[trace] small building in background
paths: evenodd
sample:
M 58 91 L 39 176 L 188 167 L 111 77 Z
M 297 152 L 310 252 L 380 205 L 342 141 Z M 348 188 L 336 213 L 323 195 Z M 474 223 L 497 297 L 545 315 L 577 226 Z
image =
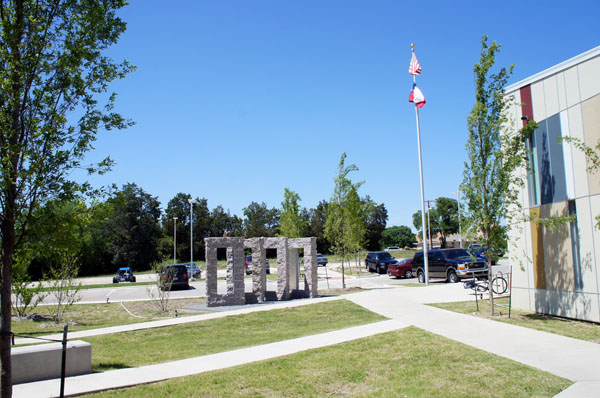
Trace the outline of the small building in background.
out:
M 600 256 L 600 230 L 594 226 L 599 222 L 594 218 L 600 215 L 600 172 L 590 172 L 584 154 L 572 144 L 559 142 L 560 137 L 575 137 L 594 149 L 600 141 L 600 46 L 505 88 L 505 96 L 514 100 L 509 112 L 512 125 L 506 129 L 508 134 L 513 134 L 531 119 L 540 126 L 528 140 L 529 170 L 523 169 L 519 171 L 525 183 L 521 191 L 519 200 L 522 207 L 522 220 L 512 225 L 509 234 L 509 254 L 513 272 L 512 301 L 514 307 L 564 317 L 600 322 L 600 275 L 598 267 Z M 554 230 L 528 220 L 576 214 L 576 221 L 561 224 Z

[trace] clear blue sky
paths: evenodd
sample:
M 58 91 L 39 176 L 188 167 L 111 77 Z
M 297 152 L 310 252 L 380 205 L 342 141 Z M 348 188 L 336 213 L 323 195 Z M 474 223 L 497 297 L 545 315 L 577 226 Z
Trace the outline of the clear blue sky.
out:
M 116 110 L 138 123 L 125 131 L 100 133 L 90 161 L 109 155 L 118 163 L 110 174 L 89 180 L 96 186 L 134 182 L 161 201 L 163 209 L 179 191 L 208 199 L 209 208 L 221 205 L 238 216 L 252 200 L 280 208 L 285 186 L 297 192 L 308 209 L 331 196 L 340 154 L 347 152 L 347 163 L 355 163 L 360 170 L 350 175 L 354 181 L 366 181 L 359 193 L 385 205 L 389 214 L 388 225 L 412 225 L 412 214 L 420 208 L 420 199 L 415 115 L 414 106 L 407 101 L 413 78 L 407 72 L 412 42 L 423 70 L 417 81 L 428 102 L 420 112 L 426 200 L 454 196 L 462 179 L 467 134 L 466 120 L 474 101 L 473 64 L 478 61 L 482 33 L 503 45 L 496 65 L 516 64 L 511 84 L 600 45 L 600 1 L 514 1 L 492 2 L 311 0 L 285 1 L 278 0 L 228 1 L 181 0 L 176 2 L 134 0 L 119 13 L 128 25 L 127 31 L 108 54 L 116 60 L 129 59 L 139 70 L 110 87 L 118 93 Z

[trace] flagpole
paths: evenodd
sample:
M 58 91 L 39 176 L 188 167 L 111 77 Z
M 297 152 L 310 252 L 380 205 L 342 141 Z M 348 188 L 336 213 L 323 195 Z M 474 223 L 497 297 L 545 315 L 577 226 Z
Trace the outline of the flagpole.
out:
M 422 162 L 421 140 L 420 133 L 419 109 L 415 101 L 416 120 L 417 126 L 418 150 L 419 166 L 420 178 L 420 182 L 422 217 L 422 226 L 423 234 L 422 238 L 424 259 L 425 273 L 425 284 L 428 285 L 429 281 L 428 250 L 427 239 L 427 225 L 425 222 L 425 211 L 424 188 Z M 413 74 L 413 81 L 416 85 L 416 75 Z M 414 54 L 414 44 L 411 44 L 411 50 Z

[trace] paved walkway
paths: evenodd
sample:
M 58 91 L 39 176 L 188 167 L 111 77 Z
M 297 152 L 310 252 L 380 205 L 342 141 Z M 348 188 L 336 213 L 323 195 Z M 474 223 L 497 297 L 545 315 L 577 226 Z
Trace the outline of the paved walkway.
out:
M 286 355 L 309 349 L 317 348 L 383 333 L 412 325 L 480 349 L 529 365 L 576 382 L 556 397 L 576 398 L 597 397 L 600 390 L 600 345 L 503 323 L 447 311 L 423 305 L 432 302 L 463 301 L 469 297 L 459 284 L 445 284 L 413 288 L 380 289 L 342 296 L 357 304 L 391 319 L 390 320 L 279 342 L 161 364 L 112 371 L 68 378 L 66 384 L 66 395 L 72 395 L 157 381 L 215 370 Z M 60 380 L 50 380 L 14 386 L 14 397 L 56 397 L 59 390 Z M 322 298 L 294 301 L 230 312 L 228 314 L 265 310 L 311 303 L 340 298 Z M 193 318 L 223 316 L 227 313 L 218 313 L 175 319 L 178 323 L 189 322 Z M 81 332 L 91 335 L 92 331 Z

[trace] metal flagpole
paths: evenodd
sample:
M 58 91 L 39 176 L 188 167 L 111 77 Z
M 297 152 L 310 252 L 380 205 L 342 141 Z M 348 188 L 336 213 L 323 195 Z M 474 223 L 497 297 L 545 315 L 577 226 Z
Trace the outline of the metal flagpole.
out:
M 428 262 L 428 256 L 427 233 L 427 225 L 425 221 L 425 213 L 424 190 L 423 176 L 422 165 L 422 155 L 421 146 L 420 129 L 419 112 L 417 104 L 415 102 L 416 120 L 417 125 L 418 147 L 419 166 L 420 178 L 421 201 L 422 213 L 422 220 L 423 234 L 422 238 L 423 246 L 424 261 L 425 271 L 425 284 L 428 285 L 429 283 L 429 277 L 428 273 L 429 269 Z M 416 85 L 416 75 L 413 74 L 413 81 Z M 411 51 L 414 52 L 414 44 L 411 44 Z

